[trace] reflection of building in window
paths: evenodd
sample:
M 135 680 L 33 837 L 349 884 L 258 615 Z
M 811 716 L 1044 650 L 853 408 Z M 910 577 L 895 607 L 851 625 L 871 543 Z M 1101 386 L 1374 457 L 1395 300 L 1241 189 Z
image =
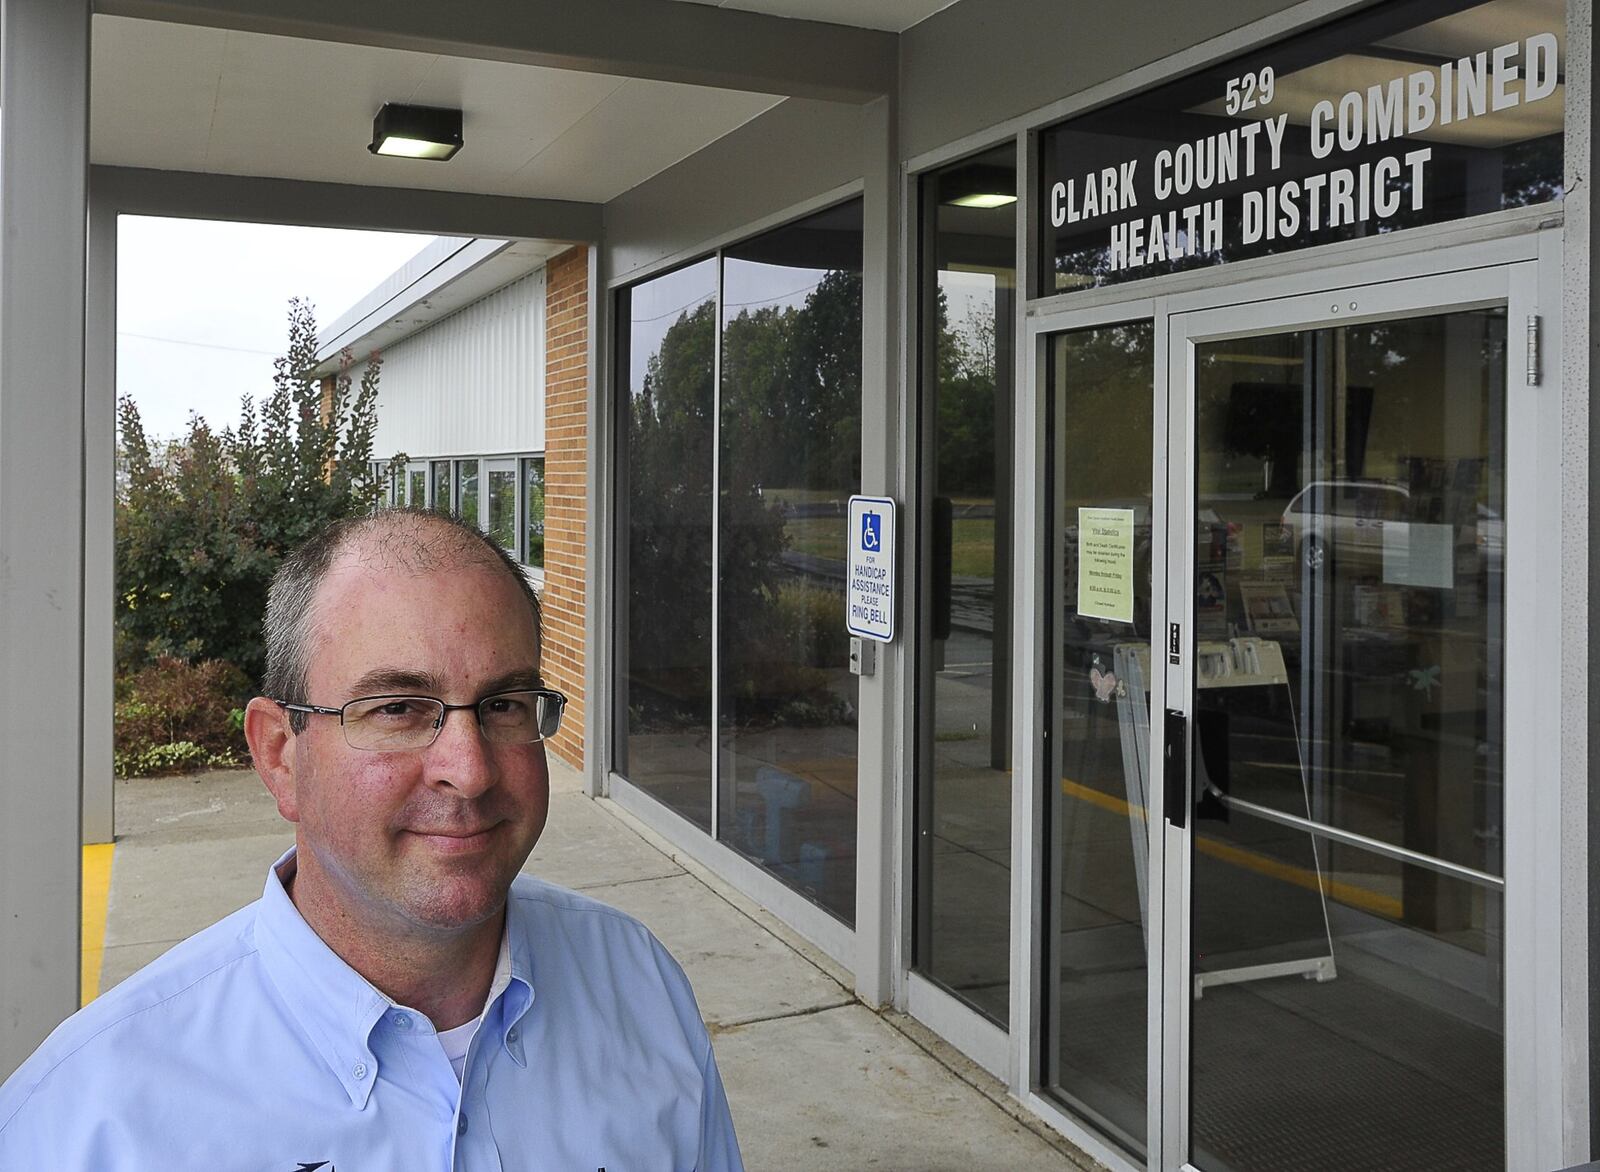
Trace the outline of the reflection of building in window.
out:
M 336 376 L 342 350 L 381 352 L 384 375 L 370 466 L 383 504 L 416 507 L 456 515 L 491 535 L 526 569 L 544 603 L 545 679 L 570 697 L 565 719 L 552 749 L 573 764 L 583 764 L 586 566 L 589 249 L 550 242 L 439 239 L 328 326 L 318 353 L 317 376 Z M 554 496 L 546 497 L 547 469 Z

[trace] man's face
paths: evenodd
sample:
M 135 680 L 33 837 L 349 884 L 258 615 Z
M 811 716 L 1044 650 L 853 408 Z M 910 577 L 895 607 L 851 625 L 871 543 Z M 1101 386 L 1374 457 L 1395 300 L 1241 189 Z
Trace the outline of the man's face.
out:
M 299 864 L 294 893 L 296 902 L 317 901 L 319 912 L 342 917 L 350 928 L 406 933 L 452 931 L 482 923 L 500 911 L 510 884 L 542 832 L 548 809 L 548 774 L 543 743 L 508 745 L 485 741 L 472 711 L 450 711 L 434 743 L 420 750 L 381 752 L 354 749 L 347 745 L 338 719 L 315 715 L 289 747 L 294 773 L 292 818 L 298 823 Z M 466 565 L 426 574 L 376 570 L 346 559 L 331 570 L 320 588 L 307 701 L 334 708 L 359 697 L 391 693 L 431 695 L 451 704 L 471 704 L 497 691 L 538 686 L 539 649 L 526 600 L 503 570 Z

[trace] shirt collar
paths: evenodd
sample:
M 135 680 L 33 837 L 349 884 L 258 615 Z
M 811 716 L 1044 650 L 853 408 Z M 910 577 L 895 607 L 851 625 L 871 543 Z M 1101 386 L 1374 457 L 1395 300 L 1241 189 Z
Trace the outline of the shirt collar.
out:
M 255 926 L 256 944 L 265 969 L 291 1013 L 357 1107 L 365 1107 L 377 1077 L 377 1061 L 367 1041 L 372 1028 L 390 1007 L 392 1002 L 333 952 L 299 914 L 281 880 L 280 873 L 293 875 L 295 851 L 292 847 L 269 870 Z
M 526 1066 L 520 1023 L 534 1001 L 533 972 L 533 952 L 529 925 L 519 913 L 519 904 L 513 887 L 506 899 L 506 925 L 497 972 L 489 997 L 490 1008 L 498 998 L 504 998 L 501 1018 L 504 1029 L 503 1044 L 510 1057 L 520 1066 Z
M 365 1106 L 377 1079 L 378 1063 L 369 1041 L 373 1028 L 395 1004 L 336 954 L 306 922 L 292 902 L 280 875 L 293 875 L 295 848 L 289 849 L 269 869 L 255 926 L 256 946 L 266 971 L 290 1012 L 358 1109 Z M 504 996 L 502 1045 L 517 1064 L 526 1066 L 518 1023 L 533 1002 L 531 943 L 527 926 L 515 913 L 515 899 L 508 896 L 506 926 L 486 1009 Z M 486 1023 L 496 1015 L 485 1013 Z

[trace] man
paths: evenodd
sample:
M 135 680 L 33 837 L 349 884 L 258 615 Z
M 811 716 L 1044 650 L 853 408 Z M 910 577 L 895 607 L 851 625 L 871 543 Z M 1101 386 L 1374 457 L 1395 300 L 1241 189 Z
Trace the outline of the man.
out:
M 618 911 L 518 873 L 543 828 L 549 803 L 544 738 L 555 733 L 564 700 L 540 679 L 539 605 L 518 568 L 478 530 L 431 514 L 396 510 L 334 524 L 288 558 L 274 579 L 267 608 L 267 697 L 250 701 L 244 726 L 257 771 L 296 832 L 296 846 L 272 867 L 261 899 L 185 942 L 66 1021 L 0 1090 L 0 1169 L 400 1172 L 413 1169 L 722 1170 L 742 1167 L 722 1085 L 692 993 L 679 967 L 645 928 Z

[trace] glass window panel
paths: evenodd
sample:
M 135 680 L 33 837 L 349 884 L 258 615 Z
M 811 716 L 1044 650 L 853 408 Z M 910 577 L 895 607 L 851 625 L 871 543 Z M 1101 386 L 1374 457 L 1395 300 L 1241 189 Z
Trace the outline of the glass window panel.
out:
M 1012 589 L 1010 453 L 1013 415 L 1015 286 L 1015 206 L 999 201 L 1015 194 L 1015 150 L 1006 146 L 922 179 L 924 281 L 920 327 L 924 498 L 932 502 L 920 559 L 918 720 L 915 961 L 919 970 L 1001 1025 L 1008 1025 L 1010 976 L 1011 786 L 1010 600 Z
M 413 507 L 424 507 L 426 500 L 426 469 L 418 467 L 408 470 L 409 494 L 407 503 Z
M 717 262 L 712 258 L 622 290 L 618 300 L 618 364 L 622 421 L 619 464 L 627 521 L 619 556 L 621 621 L 627 634 L 619 642 L 617 716 L 620 723 L 617 767 L 634 784 L 708 831 L 711 823 L 712 539 Z
M 545 525 L 545 459 L 541 457 L 525 458 L 521 461 L 523 481 L 523 528 L 524 532 L 523 559 L 526 565 L 544 567 Z
M 502 547 L 515 554 L 517 542 L 516 502 L 517 480 L 517 469 L 513 466 L 504 468 L 491 467 L 488 473 L 488 532 Z
M 431 462 L 431 473 L 433 480 L 433 507 L 438 511 L 445 513 L 454 512 L 454 503 L 452 495 L 451 462 L 446 460 Z
M 1137 1154 L 1145 1152 L 1148 988 L 1146 898 L 1148 870 L 1149 686 L 1151 681 L 1152 497 L 1154 326 L 1149 321 L 1074 331 L 1055 338 L 1051 354 L 1056 532 L 1061 583 L 1055 783 L 1049 788 L 1049 854 L 1053 893 L 1048 934 L 1046 1086 Z
M 1564 0 L 1390 0 L 1067 121 L 1041 135 L 1041 295 L 1067 292 L 1554 200 L 1562 196 L 1566 16 Z
M 860 486 L 862 204 L 855 200 L 744 243 L 725 254 L 720 435 L 720 837 L 849 924 L 855 919 L 858 678 L 849 672 L 844 587 L 847 500 Z
M 1193 865 L 1193 969 L 1204 993 L 1194 1003 L 1192 1040 L 1195 1162 L 1245 1172 L 1296 1166 L 1314 1172 L 1388 1166 L 1487 1169 L 1504 1167 L 1503 896 L 1492 882 L 1462 879 L 1272 820 L 1283 813 L 1495 876 L 1503 874 L 1503 598 L 1506 311 L 1487 309 L 1203 344 L 1196 347 L 1198 752 Z M 1238 978 L 1265 965 L 1287 966 L 1287 975 Z
M 475 525 L 479 524 L 478 490 L 479 460 L 463 460 L 456 463 L 457 478 L 459 498 L 459 516 L 464 520 Z

